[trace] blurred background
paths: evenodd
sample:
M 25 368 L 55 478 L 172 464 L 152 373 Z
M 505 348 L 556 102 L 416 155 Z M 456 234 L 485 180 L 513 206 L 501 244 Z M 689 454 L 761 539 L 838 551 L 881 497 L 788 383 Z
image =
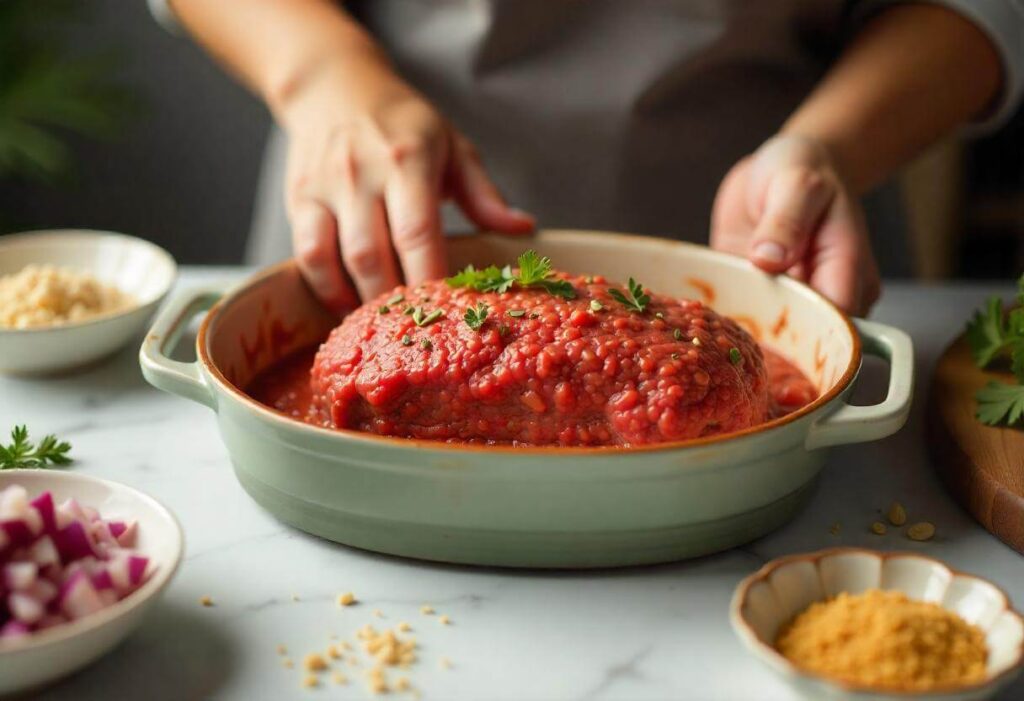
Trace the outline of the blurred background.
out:
M 153 20 L 142 0 L 0 0 L 0 233 L 51 227 L 83 227 L 114 230 L 142 236 L 164 246 L 182 263 L 240 263 L 258 181 L 263 144 L 271 122 L 263 106 L 221 72 L 189 39 L 170 35 Z M 905 170 L 901 177 L 906 202 L 912 255 L 909 267 L 919 279 L 1016 277 L 1024 267 L 1024 121 L 1020 113 L 999 132 L 978 140 L 955 139 L 939 145 Z

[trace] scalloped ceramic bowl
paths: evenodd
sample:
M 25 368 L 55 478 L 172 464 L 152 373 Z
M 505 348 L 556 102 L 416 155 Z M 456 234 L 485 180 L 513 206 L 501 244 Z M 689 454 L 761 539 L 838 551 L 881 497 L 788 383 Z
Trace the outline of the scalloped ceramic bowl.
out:
M 0 642 L 0 696 L 22 692 L 54 682 L 90 664 L 108 652 L 134 631 L 165 590 L 180 564 L 184 548 L 184 537 L 180 525 L 170 511 L 151 497 L 128 486 L 79 473 L 53 470 L 13 469 L 0 472 L 0 490 L 18 483 L 33 496 L 49 489 L 57 501 L 72 497 L 84 504 L 98 509 L 104 518 L 134 519 L 139 523 L 137 549 L 152 560 L 157 568 L 144 584 L 122 600 L 91 615 L 21 638 Z
M 0 328 L 0 372 L 18 375 L 40 375 L 65 372 L 89 365 L 118 351 L 141 333 L 153 312 L 169 291 L 176 278 L 176 264 L 168 252 L 147 241 L 123 234 L 86 230 L 48 230 L 0 236 L 0 275 L 16 273 L 29 264 L 50 264 L 84 271 L 134 297 L 136 303 L 125 310 L 73 323 L 29 329 Z
M 990 698 L 1020 673 L 1024 653 L 1024 619 L 1012 607 L 1005 593 L 987 580 L 955 570 L 935 559 L 912 553 L 887 553 L 855 548 L 841 548 L 777 558 L 743 580 L 734 593 L 730 611 L 731 624 L 745 647 L 783 677 L 807 699 L 900 700 L 923 698 L 938 701 L 961 701 Z M 909 598 L 938 603 L 985 631 L 989 652 L 987 679 L 982 683 L 924 693 L 906 692 L 882 692 L 831 680 L 800 669 L 776 651 L 772 644 L 782 626 L 814 602 L 845 592 L 856 594 L 871 588 L 903 591 Z

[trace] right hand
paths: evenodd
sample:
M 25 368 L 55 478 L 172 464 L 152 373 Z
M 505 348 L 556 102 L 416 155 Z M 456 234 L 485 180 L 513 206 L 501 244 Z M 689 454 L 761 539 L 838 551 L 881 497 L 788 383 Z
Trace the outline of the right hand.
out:
M 439 208 L 441 201 L 450 196 L 471 221 L 482 228 L 510 234 L 527 233 L 535 227 L 532 216 L 508 206 L 485 171 L 472 144 L 452 127 L 430 104 L 383 65 L 355 67 L 342 73 L 323 72 L 298 88 L 278 116 L 290 138 L 285 195 L 297 264 L 316 295 L 334 312 L 349 309 L 403 282 L 411 285 L 447 274 Z

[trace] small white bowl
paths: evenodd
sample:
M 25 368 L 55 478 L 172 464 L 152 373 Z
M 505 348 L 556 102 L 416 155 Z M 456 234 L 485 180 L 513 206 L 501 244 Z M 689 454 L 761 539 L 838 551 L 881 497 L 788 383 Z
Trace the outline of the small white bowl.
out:
M 19 483 L 33 496 L 49 489 L 57 501 L 72 497 L 84 505 L 97 508 L 103 518 L 130 519 L 138 521 L 137 549 L 155 565 L 152 575 L 140 588 L 122 600 L 89 616 L 35 633 L 26 638 L 0 641 L 0 696 L 34 688 L 53 682 L 91 663 L 113 648 L 139 625 L 143 617 L 161 595 L 179 566 L 183 554 L 184 538 L 180 525 L 172 514 L 153 498 L 124 485 L 72 472 L 51 470 L 8 470 L 0 472 L 0 490 Z
M 886 553 L 856 548 L 837 548 L 775 559 L 742 581 L 735 590 L 730 609 L 730 619 L 734 630 L 747 649 L 786 679 L 803 696 L 810 699 L 901 700 L 924 698 L 939 701 L 961 701 L 989 698 L 1019 675 L 1024 657 L 1024 619 L 1011 606 L 1005 592 L 984 579 L 957 571 L 932 558 L 912 553 Z M 856 594 L 872 588 L 901 591 L 913 599 L 938 603 L 984 630 L 989 651 L 986 681 L 976 684 L 924 693 L 880 691 L 834 681 L 800 669 L 777 651 L 773 644 L 782 626 L 813 603 L 845 592 Z
M 34 375 L 61 372 L 87 365 L 112 354 L 124 346 L 141 332 L 155 309 L 173 285 L 176 277 L 176 265 L 170 254 L 150 242 L 122 234 L 83 230 L 52 230 L 0 236 L 0 275 L 15 273 L 30 264 L 50 264 L 84 271 L 132 296 L 137 304 L 123 311 L 75 323 L 31 329 L 0 328 L 0 373 Z

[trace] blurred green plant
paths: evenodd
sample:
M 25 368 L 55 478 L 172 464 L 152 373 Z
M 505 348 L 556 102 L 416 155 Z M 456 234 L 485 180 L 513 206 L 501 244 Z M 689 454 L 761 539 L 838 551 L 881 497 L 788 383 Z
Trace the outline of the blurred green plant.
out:
M 108 54 L 79 55 L 68 48 L 60 33 L 62 26 L 81 18 L 84 3 L 80 0 L 0 0 L 0 180 L 14 178 L 54 183 L 66 177 L 73 171 L 74 159 L 66 138 L 72 134 L 108 139 L 117 134 L 134 102 L 127 90 L 109 80 L 117 58 Z

